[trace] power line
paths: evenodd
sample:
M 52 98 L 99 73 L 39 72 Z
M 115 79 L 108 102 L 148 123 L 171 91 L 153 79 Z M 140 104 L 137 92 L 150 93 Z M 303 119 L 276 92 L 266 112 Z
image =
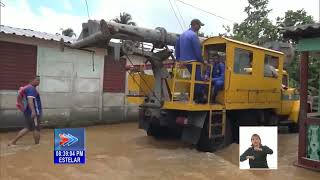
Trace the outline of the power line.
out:
M 177 4 L 176 0 L 174 0 L 175 5 L 181 18 L 185 28 L 187 28 L 187 27 L 182 15 L 181 14 L 179 7 Z
M 225 18 L 221 16 L 217 15 L 213 13 L 202 9 L 193 5 L 192 5 L 180 0 L 176 0 L 179 1 L 181 3 L 189 6 L 204 12 L 214 16 L 225 20 L 230 22 L 234 23 L 236 22 L 227 18 Z
M 172 10 L 173 11 L 175 16 L 177 19 L 178 23 L 179 23 L 182 30 L 183 32 L 184 29 L 176 13 L 170 0 L 168 0 L 171 6 Z
M 89 12 L 89 10 L 87 0 L 85 0 L 87 11 L 88 19 L 90 19 Z

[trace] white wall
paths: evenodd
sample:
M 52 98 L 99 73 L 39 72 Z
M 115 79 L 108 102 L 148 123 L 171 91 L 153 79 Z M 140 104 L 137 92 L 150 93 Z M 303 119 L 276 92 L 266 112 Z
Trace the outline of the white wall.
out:
M 101 49 L 95 49 L 94 58 L 94 72 L 93 65 L 92 52 L 67 48 L 62 51 L 58 42 L 41 40 L 37 39 L 10 35 L 1 36 L 1 41 L 6 41 L 26 44 L 37 45 L 37 73 L 41 78 L 41 82 L 39 88 L 42 101 L 44 114 L 43 121 L 45 125 L 66 125 L 89 124 L 100 121 L 102 117 L 102 100 L 103 94 L 102 90 L 104 58 L 107 50 Z M 0 126 L 14 126 L 23 124 L 22 116 L 15 107 L 16 97 L 17 91 L 0 90 Z
M 56 114 L 63 112 L 64 120 L 67 124 L 83 124 L 90 123 L 101 120 L 100 113 L 102 110 L 101 104 L 102 98 L 102 80 L 105 50 L 97 50 L 94 54 L 90 52 L 67 48 L 62 53 L 60 49 L 44 46 L 38 46 L 38 73 L 41 78 L 40 90 L 42 94 L 45 109 L 44 111 L 49 113 Z M 46 123 L 50 124 L 50 117 L 48 114 Z
M 42 101 L 44 115 L 42 123 L 46 126 L 65 126 L 69 125 L 74 126 L 101 123 L 107 123 L 120 122 L 126 120 L 137 120 L 138 110 L 138 106 L 126 106 L 126 93 L 111 93 L 103 92 L 103 84 L 104 56 L 108 54 L 106 49 L 90 49 L 95 50 L 94 59 L 94 72 L 93 65 L 92 52 L 73 49 L 65 47 L 63 52 L 60 43 L 58 42 L 26 37 L 11 35 L 1 35 L 1 41 L 5 41 L 33 45 L 37 45 L 37 73 L 41 78 L 41 82 L 39 88 Z M 17 110 L 15 106 L 17 91 L 0 90 L 0 128 L 7 127 L 21 127 L 24 123 L 22 113 Z M 142 64 L 146 59 L 138 56 L 129 56 L 134 64 Z

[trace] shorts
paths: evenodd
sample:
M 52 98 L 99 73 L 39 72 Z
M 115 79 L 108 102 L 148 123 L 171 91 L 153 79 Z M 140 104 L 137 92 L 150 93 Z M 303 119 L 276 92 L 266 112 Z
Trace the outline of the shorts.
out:
M 33 119 L 32 120 L 31 115 L 25 114 L 24 115 L 25 120 L 26 124 L 25 127 L 31 131 L 38 130 L 36 131 L 40 131 L 40 116 L 36 116 L 37 120 L 37 125 L 35 125 L 35 123 Z

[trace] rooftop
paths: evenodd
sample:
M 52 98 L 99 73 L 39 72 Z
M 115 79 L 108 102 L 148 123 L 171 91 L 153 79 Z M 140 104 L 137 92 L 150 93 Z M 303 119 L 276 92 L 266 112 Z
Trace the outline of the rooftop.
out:
M 43 32 L 31 30 L 29 29 L 24 29 L 7 26 L 1 25 L 0 28 L 0 34 L 11 34 L 15 35 L 28 37 L 40 39 L 52 41 L 59 41 L 62 39 L 67 43 L 71 43 L 77 39 L 66 36 L 58 34 L 51 34 Z
M 302 38 L 307 38 L 320 37 L 320 23 L 316 23 L 312 24 L 309 24 L 296 26 L 286 27 L 281 30 L 281 33 L 282 31 L 284 37 L 287 38 L 297 39 Z

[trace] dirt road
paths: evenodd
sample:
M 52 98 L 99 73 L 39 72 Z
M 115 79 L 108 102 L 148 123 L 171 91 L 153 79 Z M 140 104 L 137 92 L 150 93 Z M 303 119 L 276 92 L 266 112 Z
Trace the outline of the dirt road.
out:
M 0 133 L 0 179 L 3 180 L 61 180 L 101 180 L 106 179 L 115 180 L 166 179 L 182 180 L 227 180 L 231 179 L 256 180 L 268 179 L 273 180 L 277 179 L 286 180 L 320 180 L 320 173 L 292 166 L 297 156 L 297 148 L 298 138 L 297 134 L 283 134 L 279 135 L 279 158 L 278 170 L 260 171 L 239 170 L 238 165 L 238 157 L 239 153 L 237 144 L 233 144 L 226 148 L 214 153 L 203 153 L 196 151 L 193 147 L 174 140 L 157 140 L 146 136 L 145 132 L 137 129 L 137 123 L 127 123 L 129 124 L 110 125 L 90 127 L 86 128 L 86 141 L 87 157 L 85 165 L 53 165 L 53 129 L 48 129 L 42 130 L 41 145 L 33 145 L 32 133 L 30 133 L 20 141 L 16 147 L 6 147 L 7 142 L 16 135 L 16 132 L 4 133 Z

